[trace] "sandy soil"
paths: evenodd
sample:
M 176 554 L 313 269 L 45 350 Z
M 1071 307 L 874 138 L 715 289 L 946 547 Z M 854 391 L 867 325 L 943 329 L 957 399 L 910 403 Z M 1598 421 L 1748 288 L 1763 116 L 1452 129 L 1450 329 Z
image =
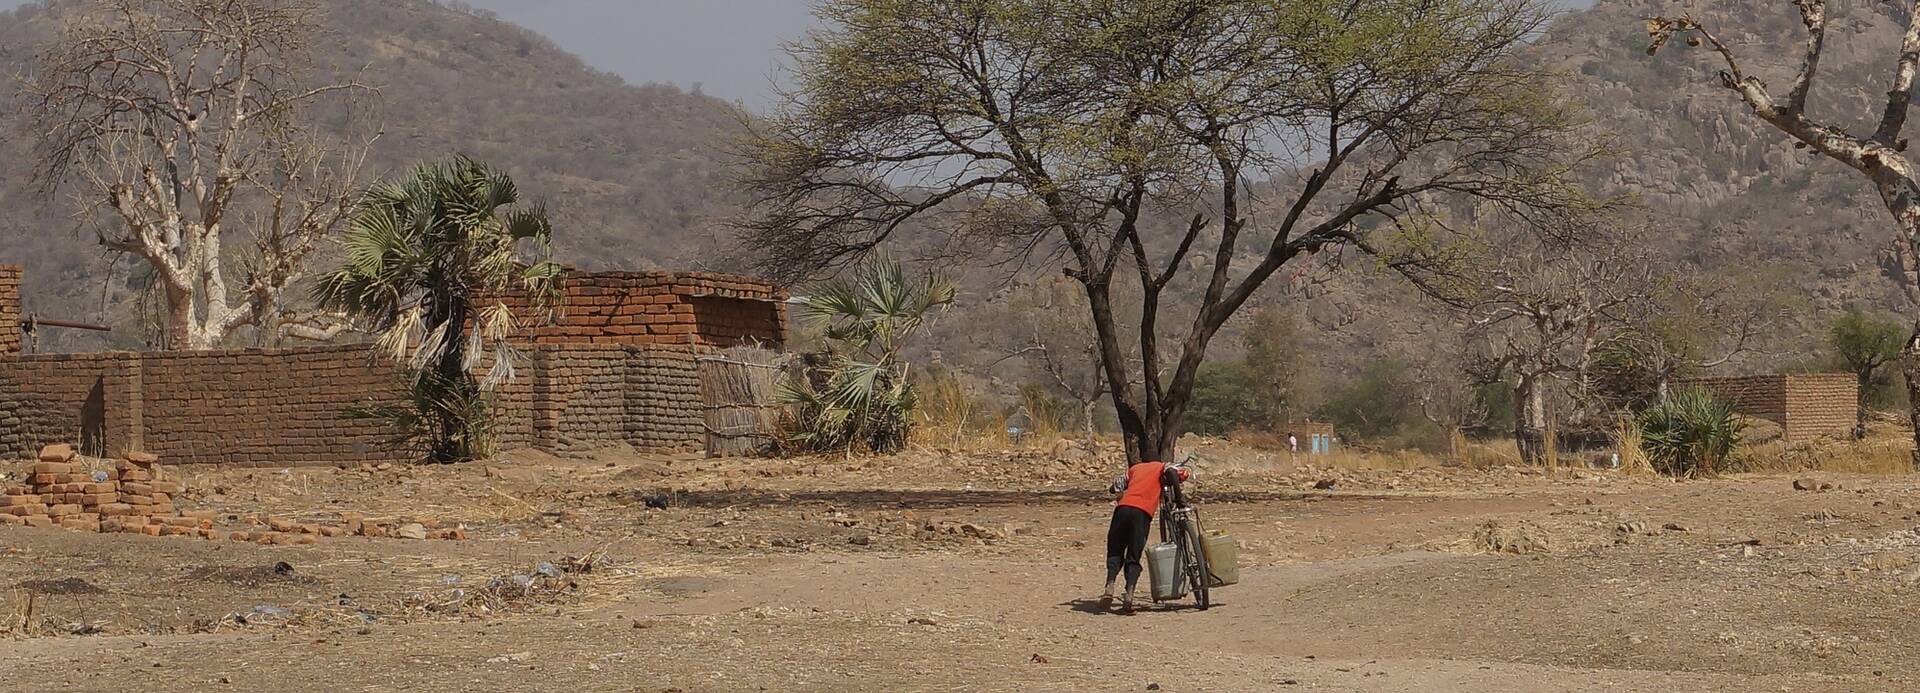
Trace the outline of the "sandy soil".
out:
M 431 469 L 191 470 L 185 507 L 219 509 L 227 529 L 247 527 L 249 512 L 321 522 L 345 509 L 387 518 L 423 514 L 470 529 L 467 542 L 348 538 L 284 547 L 0 527 L 0 644 L 0 691 L 482 690 L 691 691 L 823 690 L 1826 691 L 1915 690 L 1913 606 L 1920 591 L 1920 482 L 1898 477 L 1819 477 L 1837 488 L 1796 492 L 1787 476 L 1672 483 L 1584 471 L 1548 475 L 1525 470 L 1344 471 L 1289 469 L 1272 459 L 1204 464 L 1195 486 L 1209 528 L 1230 531 L 1242 545 L 1242 583 L 1216 591 L 1217 607 L 1203 612 L 1177 602 L 1125 617 L 1098 609 L 1107 466 L 1087 455 L 925 453 L 889 459 L 781 461 L 663 459 L 611 454 L 589 459 L 533 458 Z M 30 593 L 35 613 L 25 634 L 15 621 Z

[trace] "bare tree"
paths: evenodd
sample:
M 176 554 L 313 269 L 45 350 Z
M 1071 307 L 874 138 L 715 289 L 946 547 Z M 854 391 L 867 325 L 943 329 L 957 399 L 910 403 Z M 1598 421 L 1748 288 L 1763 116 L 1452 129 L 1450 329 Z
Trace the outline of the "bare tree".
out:
M 65 15 L 58 35 L 37 58 L 25 84 L 42 177 L 51 186 L 73 185 L 79 202 L 78 215 L 95 226 L 101 246 L 138 257 L 150 265 L 166 299 L 165 347 L 201 349 L 222 345 L 235 330 L 274 316 L 287 286 L 303 274 L 305 257 L 347 218 L 358 195 L 356 181 L 376 134 L 338 141 L 317 134 L 310 121 L 316 102 L 366 95 L 371 90 L 356 83 L 311 84 L 307 81 L 306 54 L 322 30 L 317 3 L 298 0 L 99 0 Z M 237 248 L 225 242 L 243 232 L 252 243 Z M 351 122 L 357 113 L 350 102 L 343 107 Z
M 1510 233 L 1487 247 L 1484 285 L 1462 304 L 1469 326 L 1467 334 L 1480 354 L 1481 371 L 1511 377 L 1515 409 L 1514 437 L 1524 463 L 1537 464 L 1547 459 L 1554 417 L 1548 406 L 1553 382 L 1565 383 L 1577 398 L 1588 390 L 1591 360 L 1597 350 L 1620 338 L 1631 309 L 1642 303 L 1652 280 L 1651 267 L 1628 237 L 1591 228 L 1558 239 Z
M 1062 260 L 1086 297 L 1103 370 L 1131 460 L 1171 458 L 1205 352 L 1222 326 L 1284 267 L 1317 254 L 1360 249 L 1450 197 L 1470 197 L 1527 217 L 1557 214 L 1586 200 L 1567 174 L 1595 150 L 1567 143 L 1580 124 L 1517 55 L 1552 17 L 1539 0 L 1358 1 L 1332 4 L 1250 0 L 1056 3 L 1025 0 L 826 0 L 817 9 L 825 25 L 795 49 L 797 89 L 742 148 L 752 164 L 745 184 L 755 199 L 745 238 L 767 258 L 762 269 L 791 276 L 838 266 L 908 229 L 940 231 Z M 1119 273 L 1134 274 L 1143 294 L 1135 306 L 1117 303 L 1112 289 Z M 1193 311 L 1162 313 L 1176 281 L 1190 280 Z M 1122 315 L 1128 313 L 1138 350 L 1123 347 Z
M 1107 383 L 1102 373 L 1098 342 L 1084 306 L 1085 299 L 1061 277 L 1018 287 L 1008 298 L 1009 322 L 1020 324 L 1017 341 L 1003 350 L 1008 357 L 1019 357 L 1054 389 L 1073 399 L 1079 406 L 1084 438 L 1090 443 L 1096 438 L 1096 416 L 1100 402 L 1108 396 Z
M 1718 86 L 1733 92 L 1750 112 L 1805 147 L 1856 170 L 1872 184 L 1892 217 L 1902 271 L 1897 272 L 1913 314 L 1913 327 L 1907 339 L 1903 359 L 1910 397 L 1916 404 L 1909 414 L 1915 429 L 1914 467 L 1920 468 L 1920 276 L 1916 275 L 1915 247 L 1920 241 L 1920 169 L 1907 153 L 1908 143 L 1903 133 L 1913 103 L 1916 74 L 1920 72 L 1920 0 L 1898 3 L 1907 25 L 1898 52 L 1887 56 L 1888 92 L 1879 107 L 1870 132 L 1858 135 L 1833 122 L 1809 117 L 1808 101 L 1826 45 L 1830 14 L 1828 0 L 1792 0 L 1806 30 L 1805 41 L 1792 82 L 1781 96 L 1748 70 L 1745 62 L 1719 35 L 1690 16 L 1648 18 L 1647 28 L 1652 40 L 1647 51 L 1653 55 L 1676 36 L 1685 35 L 1690 44 L 1703 44 L 1717 55 L 1724 68 L 1717 73 Z M 1765 56 L 1770 63 L 1776 56 Z

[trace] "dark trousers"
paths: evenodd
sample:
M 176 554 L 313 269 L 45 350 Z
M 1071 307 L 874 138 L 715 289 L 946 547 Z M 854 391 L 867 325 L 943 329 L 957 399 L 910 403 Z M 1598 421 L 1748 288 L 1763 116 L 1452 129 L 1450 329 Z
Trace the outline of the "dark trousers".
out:
M 1151 517 L 1147 512 L 1128 506 L 1115 507 L 1108 533 L 1106 562 L 1107 570 L 1107 582 L 1111 584 L 1124 568 L 1127 591 L 1133 590 L 1142 571 L 1141 557 L 1148 539 Z

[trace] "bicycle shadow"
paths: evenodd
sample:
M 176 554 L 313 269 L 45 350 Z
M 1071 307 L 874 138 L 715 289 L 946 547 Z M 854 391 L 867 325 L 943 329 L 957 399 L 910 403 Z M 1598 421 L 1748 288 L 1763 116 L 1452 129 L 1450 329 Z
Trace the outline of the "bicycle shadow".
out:
M 1110 616 L 1126 616 L 1119 609 L 1118 602 L 1109 607 L 1102 607 L 1097 598 L 1078 598 L 1059 604 L 1071 611 L 1093 615 Z M 1157 603 L 1149 601 L 1136 602 L 1136 614 L 1169 613 L 1200 610 L 1196 604 L 1189 600 L 1167 603 Z M 1209 606 L 1216 608 L 1224 605 L 1217 602 Z

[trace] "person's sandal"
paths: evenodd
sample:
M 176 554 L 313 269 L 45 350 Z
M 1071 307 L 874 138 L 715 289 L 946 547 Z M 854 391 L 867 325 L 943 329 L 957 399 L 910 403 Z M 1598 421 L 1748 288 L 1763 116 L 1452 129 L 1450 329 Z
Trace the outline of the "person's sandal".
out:
M 1122 595 L 1122 605 L 1119 612 L 1125 615 L 1130 615 L 1135 612 L 1131 590 Z
M 1114 600 L 1114 596 L 1109 592 L 1101 595 L 1098 600 L 1098 604 L 1099 608 L 1104 609 L 1110 608 L 1113 604 Z

